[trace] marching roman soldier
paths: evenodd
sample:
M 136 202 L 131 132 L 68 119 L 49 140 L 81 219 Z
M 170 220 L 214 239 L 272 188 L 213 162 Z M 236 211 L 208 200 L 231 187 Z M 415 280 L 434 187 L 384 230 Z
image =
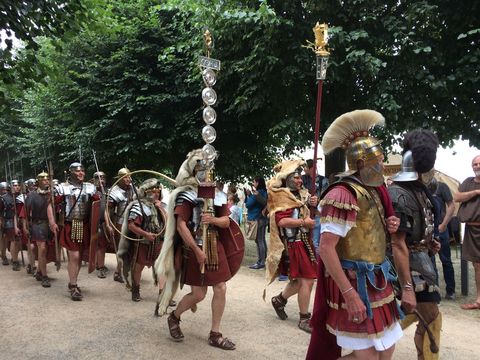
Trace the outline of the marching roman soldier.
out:
M 171 193 L 168 208 L 168 219 L 164 245 L 161 253 L 155 264 L 156 273 L 160 276 L 166 275 L 166 284 L 157 304 L 160 316 L 165 313 L 180 283 L 190 285 L 192 291 L 181 299 L 176 308 L 167 319 L 170 335 L 174 341 L 182 341 L 184 336 L 180 328 L 180 319 L 182 314 L 189 309 L 196 310 L 196 304 L 204 299 L 210 285 L 213 289 L 211 329 L 208 340 L 209 345 L 226 350 L 235 350 L 235 344 L 220 333 L 220 325 L 225 306 L 226 290 L 226 282 L 236 273 L 243 257 L 243 237 L 238 228 L 232 229 L 236 222 L 229 220 L 229 213 L 225 196 L 213 198 L 213 213 L 202 211 L 205 199 L 199 198 L 199 185 L 208 180 L 202 150 L 191 151 L 182 165 L 176 178 L 177 188 Z
M 0 185 L 0 255 L 2 259 L 2 265 L 9 266 L 9 261 L 6 255 L 6 251 L 8 246 L 8 242 L 4 233 L 4 227 L 7 220 L 5 217 L 6 213 L 6 209 L 5 204 L 3 197 L 7 194 L 9 188 L 9 184 L 6 182 L 1 182 Z
M 0 209 L 3 213 L 4 223 L 4 236 L 5 246 L 9 247 L 12 258 L 12 271 L 20 271 L 20 264 L 18 260 L 18 255 L 22 247 L 21 238 L 23 233 L 20 229 L 21 225 L 25 226 L 25 223 L 20 220 L 25 217 L 23 203 L 20 196 L 21 192 L 20 184 L 18 180 L 11 180 L 11 191 L 2 196 L 2 202 L 0 205 Z M 4 265 L 6 262 L 4 256 Z
M 108 244 L 107 235 L 104 230 L 105 218 L 105 199 L 108 191 L 106 187 L 106 175 L 103 171 L 94 172 L 93 180 L 96 190 L 96 195 L 101 199 L 98 201 L 93 203 L 92 207 L 91 246 L 96 240 L 96 249 L 93 249 L 95 256 L 95 266 L 97 273 L 97 277 L 102 279 L 106 277 L 108 270 L 105 264 L 105 256 Z M 98 207 L 94 209 L 94 206 Z M 93 259 L 89 260 L 93 262 Z
M 403 334 L 399 321 L 401 314 L 395 299 L 393 285 L 396 279 L 390 272 L 390 263 L 386 256 L 388 233 L 394 233 L 398 227 L 399 219 L 395 216 L 383 176 L 383 153 L 379 141 L 369 135 L 369 130 L 376 125 L 384 125 L 385 119 L 380 113 L 370 110 L 356 110 L 339 116 L 324 133 L 322 145 L 324 153 L 328 154 L 338 148 L 345 149 L 349 169 L 338 175 L 340 179 L 325 190 L 321 197 L 321 236 L 319 250 L 318 280 L 311 324 L 313 329 L 307 360 L 316 359 L 320 353 L 327 360 L 341 358 L 341 347 L 354 351 L 345 358 L 380 359 L 391 359 L 396 343 Z
M 132 178 L 129 176 L 130 170 L 126 168 L 122 168 L 118 171 L 116 179 L 119 179 L 118 183 L 112 187 L 108 193 L 108 208 L 109 214 L 105 214 L 106 223 L 114 251 L 116 253 L 119 245 L 120 235 L 124 221 L 126 208 L 133 198 Z M 117 260 L 117 267 L 112 280 L 122 283 L 124 282 L 122 276 L 121 265 Z M 112 228 L 115 227 L 116 231 Z
M 433 238 L 435 223 L 434 198 L 425 185 L 433 178 L 432 170 L 434 166 L 438 144 L 437 136 L 429 130 L 415 130 L 405 135 L 404 142 L 404 150 L 402 162 L 402 170 L 391 178 L 395 181 L 388 187 L 395 211 L 400 220 L 400 225 L 397 232 L 392 235 L 392 250 L 401 288 L 401 297 L 402 305 L 408 314 L 406 319 L 401 322 L 404 329 L 414 322 L 419 321 L 415 333 L 414 341 L 417 351 L 418 359 L 438 359 L 438 353 L 432 353 L 431 338 L 425 335 L 427 325 L 432 333 L 438 349 L 442 320 L 438 305 L 440 298 L 438 283 L 438 276 L 430 257 L 440 250 L 440 243 Z
M 152 178 L 144 181 L 138 190 L 139 199 L 131 202 L 125 211 L 125 219 L 122 226 L 122 235 L 119 246 L 118 255 L 123 261 L 123 272 L 127 280 L 127 285 L 129 282 L 129 275 L 131 271 L 131 283 L 132 301 L 137 302 L 141 300 L 140 293 L 140 286 L 141 274 L 145 266 L 152 267 L 159 254 L 162 247 L 166 221 L 166 213 L 164 209 L 164 205 L 161 201 L 162 197 L 162 187 L 158 180 Z
M 284 309 L 288 298 L 297 294 L 299 309 L 299 320 L 298 327 L 302 330 L 310 333 L 310 314 L 308 310 L 312 288 L 316 277 L 317 263 L 314 248 L 309 234 L 315 223 L 311 216 L 307 205 L 316 206 L 318 202 L 318 198 L 309 194 L 308 190 L 303 187 L 301 172 L 305 164 L 303 160 L 288 160 L 274 167 L 277 174 L 274 179 L 267 182 L 268 196 L 268 208 L 270 216 L 270 244 L 267 259 L 267 281 L 272 282 L 278 274 L 289 276 L 290 281 L 279 295 L 272 297 L 271 302 L 274 309 L 281 320 L 286 320 L 288 316 Z
M 41 285 L 46 288 L 51 286 L 50 281 L 47 275 L 47 255 L 48 249 L 52 246 L 51 242 L 53 238 L 52 233 L 49 228 L 49 224 L 47 212 L 48 206 L 50 200 L 49 177 L 48 173 L 42 172 L 37 175 L 38 187 L 34 190 L 30 191 L 26 200 L 26 217 L 30 222 L 31 243 L 36 245 L 38 252 L 38 267 L 36 275 L 37 280 L 41 280 Z
M 48 210 L 49 222 L 51 230 L 60 234 L 60 243 L 68 252 L 68 272 L 69 280 L 68 287 L 72 301 L 81 301 L 83 296 L 77 282 L 82 260 L 87 260 L 90 240 L 90 231 L 89 216 L 92 200 L 98 200 L 95 187 L 92 183 L 84 182 L 85 172 L 83 165 L 77 162 L 73 162 L 69 167 L 70 174 L 66 182 L 57 185 L 56 190 L 55 202 L 61 204 L 61 209 L 64 221 L 60 228 L 56 225 L 53 210 Z

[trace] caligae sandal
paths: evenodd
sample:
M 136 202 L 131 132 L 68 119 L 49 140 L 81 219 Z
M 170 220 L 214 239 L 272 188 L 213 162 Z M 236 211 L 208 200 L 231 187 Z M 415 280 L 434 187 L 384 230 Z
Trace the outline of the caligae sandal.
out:
M 278 317 L 282 320 L 287 320 L 288 316 L 285 311 L 285 305 L 287 304 L 287 300 L 282 297 L 281 292 L 280 294 L 271 298 L 271 302 L 274 309 Z
M 216 347 L 225 350 L 235 350 L 235 344 L 229 339 L 225 337 L 223 337 L 221 333 L 211 331 L 209 337 L 208 342 L 210 346 Z
M 73 285 L 69 284 L 68 285 L 70 292 L 71 299 L 74 301 L 81 301 L 83 297 L 83 296 L 80 289 L 77 285 Z
M 173 340 L 177 342 L 183 341 L 184 337 L 179 325 L 180 323 L 180 319 L 179 319 L 175 316 L 173 311 L 172 311 L 169 316 L 167 320 L 167 322 L 170 334 Z

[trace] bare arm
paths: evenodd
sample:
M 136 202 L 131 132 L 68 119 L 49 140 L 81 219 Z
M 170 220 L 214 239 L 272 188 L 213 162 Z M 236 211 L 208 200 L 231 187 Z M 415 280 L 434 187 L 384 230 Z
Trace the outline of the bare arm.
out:
M 412 286 L 412 282 L 409 265 L 409 252 L 405 241 L 406 239 L 406 234 L 402 232 L 398 232 L 392 235 L 392 249 L 395 265 L 399 279 L 400 284 L 402 288 L 402 305 L 407 312 L 411 312 L 416 306 L 416 298 Z
M 480 194 L 480 189 L 478 189 L 474 190 L 465 192 L 457 192 L 453 194 L 453 200 L 456 202 L 464 202 L 468 201 L 476 196 L 479 196 Z
M 53 209 L 52 204 L 49 202 L 47 206 L 47 215 L 49 223 L 50 228 L 52 232 L 57 233 L 58 231 L 58 227 L 56 223 Z
M 341 265 L 340 260 L 336 251 L 336 245 L 338 244 L 340 237 L 332 233 L 324 232 L 321 237 L 319 253 L 327 271 L 339 288 L 345 300 L 349 320 L 353 321 L 353 318 L 358 318 L 361 323 L 366 317 L 366 307 L 360 298 L 359 294 L 353 289 Z
M 202 214 L 202 223 L 209 224 L 216 226 L 220 228 L 225 228 L 229 227 L 230 221 L 228 216 L 224 216 L 218 217 L 212 216 L 211 214 L 205 213 L 206 214 Z
M 280 227 L 289 228 L 296 228 L 304 226 L 309 228 L 311 229 L 315 226 L 315 221 L 309 217 L 305 219 L 296 219 L 285 217 L 287 218 L 283 218 L 276 224 Z
M 137 235 L 142 237 L 150 241 L 154 241 L 155 239 L 155 234 L 154 234 L 150 232 L 146 231 L 137 225 L 134 221 L 130 220 L 128 223 L 128 229 Z
M 455 208 L 454 202 L 452 201 L 446 203 L 447 207 L 446 206 L 446 211 L 445 216 L 441 224 L 439 224 L 439 230 L 440 232 L 444 232 L 446 230 L 447 226 L 451 219 L 453 215 Z

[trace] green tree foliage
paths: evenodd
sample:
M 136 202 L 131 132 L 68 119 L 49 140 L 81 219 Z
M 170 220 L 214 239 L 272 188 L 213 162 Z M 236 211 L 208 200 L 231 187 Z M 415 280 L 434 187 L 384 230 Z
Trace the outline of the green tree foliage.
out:
M 76 149 L 80 144 L 86 155 L 92 147 L 96 149 L 103 166 L 111 173 L 125 164 L 135 168 L 152 168 L 174 173 L 189 150 L 201 146 L 201 90 L 203 86 L 197 62 L 198 55 L 202 55 L 202 32 L 207 25 L 215 37 L 215 49 L 212 56 L 223 61 L 215 89 L 219 96 L 215 147 L 221 152 L 216 167 L 222 177 L 230 180 L 267 171 L 280 153 L 288 154 L 311 143 L 316 97 L 314 54 L 301 46 L 308 40 L 313 40 L 312 26 L 318 21 L 331 23 L 331 57 L 323 97 L 321 133 L 341 113 L 359 108 L 372 108 L 384 113 L 388 126 L 381 135 L 387 145 L 393 143 L 393 135 L 418 127 L 432 128 L 444 144 L 461 135 L 480 147 L 477 107 L 478 103 L 479 33 L 478 6 L 475 2 L 441 1 L 434 4 L 424 1 L 384 1 L 366 0 L 344 1 L 228 1 L 214 0 L 203 2 L 189 0 L 149 1 L 110 1 L 97 14 L 97 21 L 64 44 L 61 53 L 54 47 L 44 45 L 45 61 L 55 72 L 46 84 L 37 86 L 27 94 L 21 105 L 24 123 L 21 138 L 32 164 L 41 162 L 45 133 L 49 134 L 48 148 L 54 158 L 65 164 L 77 158 Z
M 27 86 L 32 80 L 40 80 L 45 74 L 42 64 L 37 62 L 36 51 L 40 48 L 35 39 L 39 36 L 47 36 L 53 38 L 64 38 L 79 30 L 80 25 L 88 19 L 88 2 L 79 0 L 37 0 L 33 1 L 15 0 L 0 0 L 0 28 L 2 35 L 0 54 L 0 100 L 4 99 L 6 87 L 10 84 L 16 83 L 16 87 L 8 88 L 8 90 L 18 88 L 19 82 L 25 82 Z M 25 49 L 19 62 L 18 53 L 14 46 L 14 41 L 20 42 Z

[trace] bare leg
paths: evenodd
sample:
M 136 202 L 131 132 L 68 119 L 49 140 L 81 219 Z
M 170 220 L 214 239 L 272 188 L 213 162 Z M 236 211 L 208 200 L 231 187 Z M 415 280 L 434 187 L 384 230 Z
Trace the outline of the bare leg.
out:
M 473 264 L 475 272 L 475 279 L 477 296 L 476 301 L 478 303 L 480 303 L 480 263 L 478 262 L 474 262 Z
M 298 280 L 297 278 L 298 290 L 298 301 L 299 309 L 300 313 L 305 314 L 309 313 L 308 312 L 310 299 L 313 286 L 314 282 L 314 279 L 310 279 L 300 278 Z
M 287 299 L 292 296 L 298 293 L 299 289 L 299 284 L 298 280 L 291 280 L 286 286 L 282 292 L 282 297 L 285 299 Z
M 207 286 L 191 286 L 191 292 L 187 294 L 181 299 L 176 308 L 173 312 L 176 318 L 180 319 L 181 314 L 188 310 L 193 306 L 201 301 L 205 298 L 207 291 Z
M 213 292 L 214 292 L 211 305 L 212 311 L 212 324 L 211 331 L 216 332 L 220 332 L 219 330 L 222 317 L 224 312 L 226 301 L 226 291 L 227 287 L 225 282 L 220 283 L 213 286 Z
M 6 249 L 7 239 L 5 235 L 3 233 L 3 229 L 0 229 L 1 230 L 0 237 L 0 255 L 2 258 L 2 259 L 6 258 Z
M 68 252 L 68 263 L 67 267 L 69 278 L 69 280 L 70 284 L 75 285 L 77 284 L 78 276 L 80 270 L 81 264 L 80 254 L 79 251 L 75 251 L 67 250 Z
M 340 358 L 340 359 L 351 360 L 389 360 L 392 358 L 395 347 L 395 345 L 386 350 L 382 351 L 376 351 L 374 347 L 369 348 L 364 350 L 356 350 L 349 354 Z
M 20 248 L 20 243 L 21 242 L 17 241 L 16 237 L 7 237 L 7 241 L 10 241 L 10 252 L 12 257 L 12 261 L 18 261 L 18 256 Z
M 105 266 L 105 249 L 98 248 L 96 252 L 96 269 L 101 268 Z
M 142 272 L 145 266 L 138 263 L 136 263 L 133 272 L 133 279 L 134 285 L 138 285 L 140 284 L 141 276 Z
M 37 241 L 38 253 L 38 268 L 41 273 L 43 276 L 47 276 L 46 266 L 46 262 L 47 246 L 46 242 L 41 241 Z

